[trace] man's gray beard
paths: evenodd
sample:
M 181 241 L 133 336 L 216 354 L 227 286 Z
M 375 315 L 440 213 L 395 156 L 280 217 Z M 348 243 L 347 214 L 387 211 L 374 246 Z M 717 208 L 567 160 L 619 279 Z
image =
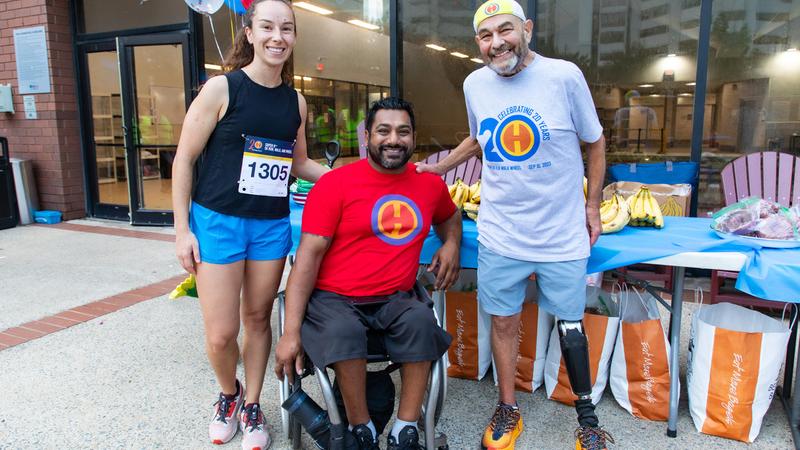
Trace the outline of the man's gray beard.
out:
M 488 65 L 491 70 L 495 71 L 498 75 L 503 76 L 510 76 L 515 74 L 522 70 L 522 66 L 525 60 L 530 49 L 526 45 L 523 47 L 517 47 L 522 49 L 521 54 L 513 53 L 513 59 L 504 64 L 504 66 L 510 66 L 510 69 L 506 70 L 501 70 L 501 68 L 494 64 L 490 62 Z

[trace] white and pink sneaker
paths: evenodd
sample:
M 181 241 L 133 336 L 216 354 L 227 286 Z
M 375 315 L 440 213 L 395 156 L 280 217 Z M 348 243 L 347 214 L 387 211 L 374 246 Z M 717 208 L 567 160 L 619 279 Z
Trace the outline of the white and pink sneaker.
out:
M 264 416 L 258 403 L 252 403 L 245 406 L 240 413 L 239 425 L 243 433 L 242 442 L 242 450 L 265 450 L 269 448 L 271 440 L 266 427 Z
M 212 443 L 219 445 L 226 443 L 234 437 L 238 429 L 239 414 L 242 409 L 245 396 L 244 388 L 237 379 L 238 394 L 233 399 L 229 399 L 222 393 L 220 393 L 218 401 L 214 404 L 215 408 L 213 417 L 209 427 L 209 436 Z

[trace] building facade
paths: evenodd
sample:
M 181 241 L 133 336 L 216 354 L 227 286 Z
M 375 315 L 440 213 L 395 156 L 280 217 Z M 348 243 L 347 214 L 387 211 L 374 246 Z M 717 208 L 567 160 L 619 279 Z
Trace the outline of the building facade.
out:
M 33 160 L 41 209 L 62 210 L 66 219 L 90 216 L 128 220 L 136 224 L 171 224 L 171 166 L 186 109 L 206 78 L 221 73 L 223 56 L 242 24 L 240 0 L 231 0 L 211 17 L 192 12 L 181 0 L 9 0 L 0 3 L 0 85 L 10 83 L 15 113 L 0 112 L 0 136 L 8 138 L 11 156 Z M 585 72 L 607 140 L 609 163 L 695 160 L 702 164 L 697 207 L 700 215 L 720 207 L 719 171 L 728 162 L 743 154 L 771 149 L 800 155 L 800 0 L 522 0 L 523 9 L 534 21 L 535 38 L 531 46 L 542 55 L 570 60 Z M 419 158 L 456 145 L 469 134 L 462 88 L 464 77 L 481 66 L 471 22 L 478 0 L 295 0 L 298 40 L 293 59 L 294 87 L 309 100 L 308 137 L 311 156 L 321 156 L 322 145 L 333 138 L 340 142 L 345 159 L 358 157 L 358 129 L 371 102 L 394 92 L 416 104 Z M 22 34 L 43 29 L 50 89 L 26 94 L 19 84 L 33 66 Z M 24 112 L 34 106 L 35 119 Z

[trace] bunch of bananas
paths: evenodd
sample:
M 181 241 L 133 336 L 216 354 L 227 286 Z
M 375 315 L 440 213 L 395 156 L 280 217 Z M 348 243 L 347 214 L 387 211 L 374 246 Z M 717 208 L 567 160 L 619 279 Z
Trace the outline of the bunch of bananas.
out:
M 675 196 L 669 196 L 665 203 L 661 208 L 661 210 L 664 216 L 676 216 L 680 217 L 684 216 L 684 212 L 683 208 L 679 205 L 675 199 Z
M 448 186 L 449 193 L 457 208 L 465 212 L 470 219 L 477 220 L 480 201 L 480 180 L 469 186 L 460 179 L 456 179 L 456 182 L 452 185 Z
M 664 222 L 661 208 L 646 186 L 642 186 L 636 193 L 627 199 L 631 214 L 630 223 L 631 226 L 663 228 Z
M 600 215 L 603 234 L 613 233 L 621 230 L 624 226 L 628 224 L 630 217 L 630 209 L 624 198 L 615 192 L 611 198 L 602 202 L 600 206 Z

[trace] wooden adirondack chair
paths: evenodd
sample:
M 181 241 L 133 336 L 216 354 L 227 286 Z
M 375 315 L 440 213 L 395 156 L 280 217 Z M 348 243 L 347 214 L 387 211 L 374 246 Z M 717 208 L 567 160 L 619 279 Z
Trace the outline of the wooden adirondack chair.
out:
M 754 196 L 778 203 L 787 207 L 800 203 L 800 159 L 790 154 L 774 152 L 760 152 L 742 156 L 727 164 L 721 172 L 722 186 L 726 205 Z M 771 309 L 782 308 L 783 304 L 764 300 L 738 292 L 720 292 L 725 280 L 737 278 L 739 272 L 711 271 L 711 304 L 724 301 L 746 306 L 751 306 L 762 309 Z
M 445 182 L 449 185 L 453 184 L 458 177 L 465 183 L 470 185 L 479 180 L 481 176 L 482 164 L 479 158 L 474 156 L 455 167 L 442 176 Z M 450 154 L 450 150 L 443 150 L 427 157 L 422 162 L 429 164 L 433 164 L 438 162 Z

